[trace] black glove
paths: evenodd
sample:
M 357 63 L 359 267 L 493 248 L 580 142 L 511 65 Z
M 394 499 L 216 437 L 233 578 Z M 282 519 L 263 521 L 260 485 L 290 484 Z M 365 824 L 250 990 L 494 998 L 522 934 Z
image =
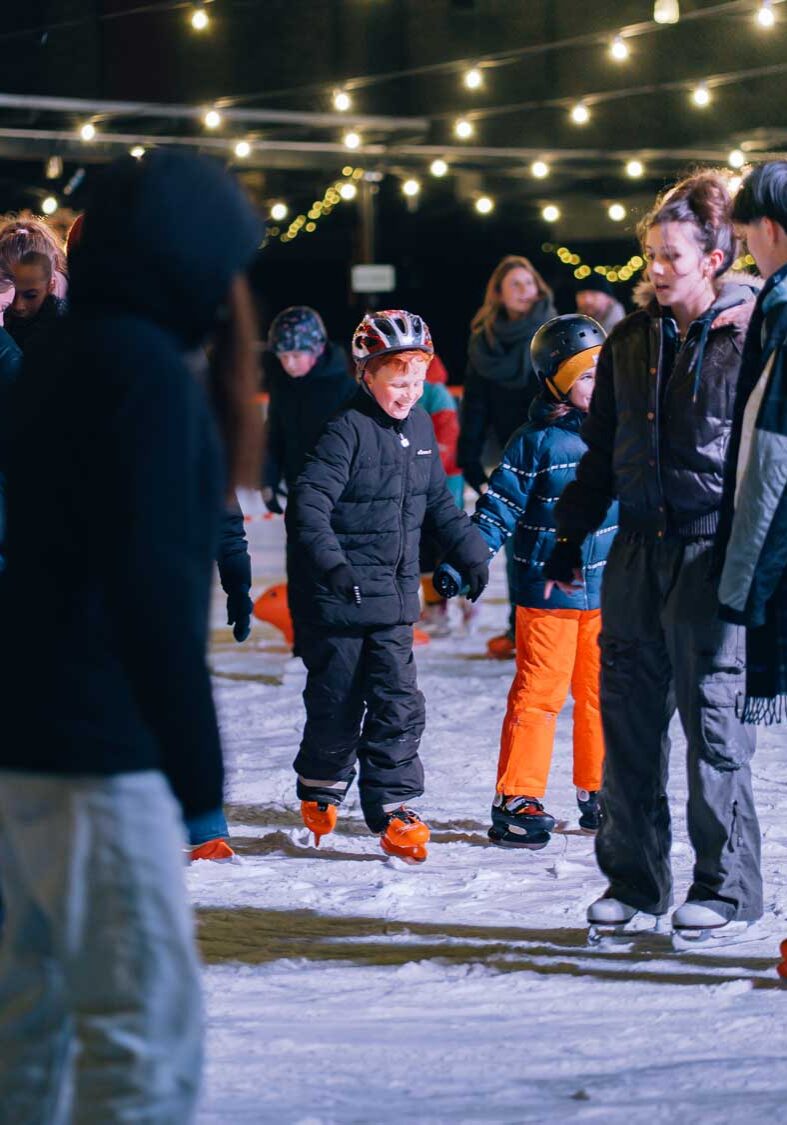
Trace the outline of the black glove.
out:
M 264 487 L 261 492 L 262 498 L 268 512 L 281 515 L 284 511 L 280 503 L 278 494 L 274 488 L 268 487 Z
M 341 563 L 330 571 L 324 577 L 324 582 L 335 596 L 349 602 L 353 602 L 357 605 L 361 605 L 361 593 L 355 573 L 348 563 Z
M 544 565 L 543 574 L 545 579 L 569 585 L 576 584 L 575 570 L 582 571 L 582 553 L 581 544 L 577 541 L 565 538 L 558 538 L 550 556 Z
M 461 467 L 465 481 L 481 496 L 482 487 L 489 481 L 480 462 Z
M 247 591 L 243 590 L 227 595 L 227 624 L 233 626 L 233 634 L 236 641 L 240 644 L 247 639 L 251 631 L 251 617 L 253 605 Z
M 467 596 L 471 602 L 475 602 L 480 596 L 487 585 L 489 580 L 489 566 L 487 562 L 483 562 L 474 565 L 466 571 L 466 582 L 468 590 Z

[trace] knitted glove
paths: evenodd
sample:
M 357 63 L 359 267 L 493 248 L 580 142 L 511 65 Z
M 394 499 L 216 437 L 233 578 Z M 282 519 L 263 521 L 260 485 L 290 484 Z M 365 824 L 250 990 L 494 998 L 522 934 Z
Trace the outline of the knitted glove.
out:
M 268 512 L 281 515 L 284 511 L 279 500 L 276 490 L 270 487 L 264 487 L 261 492 L 262 498 Z
M 543 569 L 543 575 L 545 579 L 568 585 L 576 584 L 577 578 L 575 571 L 582 571 L 582 555 L 581 544 L 571 539 L 558 537 L 554 548 Z
M 233 626 L 233 634 L 236 641 L 240 644 L 247 639 L 251 631 L 251 617 L 253 605 L 247 590 L 244 589 L 227 595 L 227 624 Z
M 489 580 L 489 567 L 487 562 L 482 562 L 475 565 L 467 570 L 466 577 L 468 592 L 467 596 L 471 602 L 476 602 L 487 585 Z

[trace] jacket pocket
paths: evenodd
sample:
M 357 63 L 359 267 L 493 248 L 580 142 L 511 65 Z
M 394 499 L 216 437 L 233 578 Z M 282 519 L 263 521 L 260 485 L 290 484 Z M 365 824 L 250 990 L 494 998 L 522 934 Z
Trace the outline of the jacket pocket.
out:
M 745 690 L 744 677 L 736 675 L 723 679 L 701 681 L 698 686 L 700 712 L 699 725 L 701 743 L 700 752 L 704 760 L 719 770 L 735 770 L 749 762 L 754 752 L 755 740 L 750 728 L 741 723 L 736 713 L 736 703 Z
M 601 685 L 602 707 L 604 698 L 617 700 L 628 695 L 633 677 L 633 671 L 637 658 L 637 645 L 616 637 L 606 636 L 602 633 L 600 641 L 601 655 Z

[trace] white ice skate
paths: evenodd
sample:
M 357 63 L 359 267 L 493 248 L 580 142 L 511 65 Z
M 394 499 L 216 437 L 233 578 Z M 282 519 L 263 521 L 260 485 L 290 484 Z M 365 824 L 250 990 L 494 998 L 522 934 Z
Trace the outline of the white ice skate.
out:
M 591 944 L 598 944 L 603 937 L 617 935 L 625 932 L 625 927 L 638 913 L 637 909 L 612 897 L 602 896 L 589 906 L 587 912 L 587 920 L 589 924 L 588 939 Z
M 693 902 L 686 902 L 674 912 L 672 917 L 673 935 L 673 945 L 678 951 L 707 942 L 723 942 L 733 940 L 746 931 L 750 923 L 728 920 L 721 914 L 709 907 Z

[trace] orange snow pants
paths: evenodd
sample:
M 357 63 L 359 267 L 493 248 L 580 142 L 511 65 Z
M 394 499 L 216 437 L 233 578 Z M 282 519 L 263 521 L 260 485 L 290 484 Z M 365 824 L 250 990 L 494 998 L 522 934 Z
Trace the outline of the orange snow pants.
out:
M 573 783 L 579 788 L 595 791 L 601 788 L 604 748 L 599 700 L 600 654 L 598 640 L 601 623 L 601 611 L 531 609 L 518 606 L 516 610 L 516 674 L 509 693 L 506 714 L 502 730 L 498 770 L 497 791 L 509 795 L 525 795 L 540 798 L 545 794 L 552 754 L 556 719 L 564 705 L 570 688 L 574 699 L 573 728 Z

